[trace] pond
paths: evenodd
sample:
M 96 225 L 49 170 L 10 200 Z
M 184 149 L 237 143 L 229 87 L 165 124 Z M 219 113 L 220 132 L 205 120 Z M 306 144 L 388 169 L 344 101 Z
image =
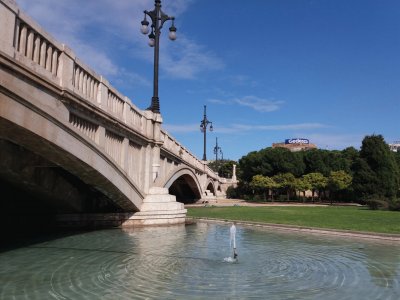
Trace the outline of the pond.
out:
M 400 245 L 364 240 L 325 237 L 295 233 L 281 233 L 263 229 L 238 226 L 236 236 L 238 261 L 231 263 L 223 260 L 231 255 L 228 224 L 199 223 L 188 226 L 150 227 L 127 230 L 115 229 L 87 232 L 60 237 L 22 247 L 0 252 L 0 299 L 286 299 L 400 299 Z

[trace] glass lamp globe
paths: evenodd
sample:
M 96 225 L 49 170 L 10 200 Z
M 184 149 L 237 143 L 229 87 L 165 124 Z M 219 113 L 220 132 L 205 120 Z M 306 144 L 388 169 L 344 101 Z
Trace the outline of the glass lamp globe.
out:
M 149 33 L 149 29 L 148 25 L 142 25 L 141 28 L 141 32 L 142 34 L 146 34 Z
M 150 47 L 154 47 L 155 43 L 155 39 L 151 38 L 149 38 L 148 44 Z
M 177 36 L 176 35 L 176 31 L 170 31 L 169 34 L 169 39 L 173 41 L 176 40 Z

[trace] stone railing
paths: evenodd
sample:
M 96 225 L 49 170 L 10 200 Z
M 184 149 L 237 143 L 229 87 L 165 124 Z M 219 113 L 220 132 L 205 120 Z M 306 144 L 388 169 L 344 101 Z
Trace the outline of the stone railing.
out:
M 75 89 L 75 91 L 82 95 L 86 99 L 95 104 L 97 103 L 97 99 L 99 90 L 100 82 L 101 79 L 99 78 L 87 68 L 82 67 L 76 59 L 74 63 L 73 73 L 72 84 Z
M 106 79 L 99 75 L 77 58 L 73 52 L 66 46 L 58 42 L 27 15 L 18 8 L 14 1 L 10 0 L 0 0 L 0 35 L 2 36 L 0 44 L 0 50 L 7 54 L 26 67 L 62 88 L 69 91 L 102 110 L 126 125 L 136 132 L 152 140 L 153 136 L 147 136 L 147 132 L 153 134 L 153 131 L 145 127 L 149 125 L 146 115 L 134 105 L 131 102 L 127 97 L 123 96 L 114 88 L 109 83 Z
M 195 169 L 200 170 L 206 173 L 211 177 L 218 178 L 218 177 L 204 162 L 200 160 L 189 151 L 175 139 L 171 136 L 165 131 L 161 129 L 161 139 L 163 142 L 163 148 L 174 155 L 180 158 Z
M 59 63 L 59 56 L 61 52 L 59 47 L 53 42 L 51 42 L 49 37 L 46 38 L 43 34 L 33 28 L 20 18 L 17 18 L 16 26 L 15 31 L 15 45 L 16 51 L 23 56 L 40 66 L 47 71 L 56 76 Z

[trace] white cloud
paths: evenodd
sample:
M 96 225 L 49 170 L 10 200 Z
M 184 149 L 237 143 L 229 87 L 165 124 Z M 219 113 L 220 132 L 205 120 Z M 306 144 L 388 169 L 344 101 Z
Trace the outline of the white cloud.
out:
M 238 130 L 243 131 L 255 130 L 268 131 L 290 130 L 304 130 L 317 129 L 329 127 L 329 126 L 319 123 L 299 123 L 297 124 L 292 124 L 270 125 L 252 125 L 238 124 L 234 124 L 232 127 Z
M 193 79 L 197 77 L 200 72 L 207 71 L 221 70 L 224 66 L 223 62 L 212 52 L 208 50 L 203 46 L 182 36 L 178 40 L 172 43 L 167 42 L 163 44 L 164 48 L 160 53 L 160 67 L 171 77 L 185 79 Z
M 236 98 L 225 100 L 218 99 L 212 98 L 214 99 L 209 99 L 208 102 L 216 104 L 238 104 L 242 106 L 246 106 L 260 112 L 271 112 L 279 109 L 284 102 L 285 101 L 278 101 L 260 98 L 256 96 L 253 96 L 249 95 L 251 96 L 247 96 L 240 98 Z
M 147 80 L 138 74 L 120 67 L 109 56 L 106 49 L 102 47 L 103 43 L 95 43 L 99 36 L 106 36 L 110 31 L 126 34 L 132 16 L 129 16 L 130 12 L 136 12 L 137 16 L 133 16 L 139 21 L 140 7 L 150 1 L 135 1 L 134 6 L 126 0 L 122 1 L 101 0 L 95 1 L 80 1 L 76 0 L 64 1 L 42 0 L 31 1 L 25 0 L 19 0 L 18 2 L 22 9 L 35 20 L 47 31 L 56 38 L 59 42 L 67 44 L 72 50 L 85 64 L 89 66 L 97 73 L 120 82 L 122 77 L 135 78 L 134 85 L 147 84 Z M 110 45 L 111 48 L 116 45 Z
M 231 104 L 231 102 L 226 100 L 216 99 L 208 99 L 207 101 L 214 104 L 218 104 L 222 105 Z
M 232 75 L 228 77 L 228 81 L 230 81 L 232 85 L 237 86 L 244 86 L 253 87 L 258 86 L 258 82 L 250 78 L 249 76 L 245 75 Z
M 236 124 L 232 124 L 229 126 L 224 127 L 214 126 L 214 131 L 217 133 L 237 133 L 251 131 L 279 131 L 292 130 L 290 131 L 299 130 L 311 130 L 316 129 L 327 128 L 330 126 L 319 123 L 300 123 L 296 124 L 292 124 L 270 125 L 258 125 Z M 188 133 L 195 132 L 199 131 L 199 124 L 174 125 L 170 124 L 165 124 L 163 125 L 169 132 L 178 133 Z M 302 134 L 305 136 L 307 134 Z
M 163 124 L 163 128 L 165 128 L 168 132 L 175 133 L 188 133 L 201 131 L 200 130 L 199 124 L 193 124 L 177 125 L 167 124 Z
M 141 78 L 134 83 L 137 84 L 146 83 L 147 80 L 137 73 L 119 67 L 109 54 L 115 52 L 115 48 L 132 48 L 132 54 L 141 59 L 145 59 L 152 63 L 153 59 L 153 52 L 147 45 L 147 38 L 140 33 L 140 23 L 144 16 L 143 11 L 154 9 L 154 0 L 100 0 L 92 1 L 70 0 L 17 0 L 23 10 L 54 36 L 59 41 L 68 45 L 77 55 L 80 59 L 93 68 L 95 72 L 107 76 L 114 76 L 116 80 L 130 73 L 130 77 Z M 216 55 L 197 43 L 179 35 L 179 15 L 183 14 L 194 0 L 171 0 L 163 3 L 163 11 L 176 17 L 176 25 L 178 29 L 178 39 L 175 43 L 162 40 L 162 50 L 160 54 L 160 67 L 169 77 L 189 79 L 195 78 L 199 73 L 210 70 L 216 70 L 223 67 L 223 63 Z M 163 30 L 163 40 L 167 36 L 168 30 Z M 169 24 L 164 24 L 168 28 Z
M 257 111 L 262 112 L 269 112 L 274 111 L 279 109 L 280 107 L 284 102 L 282 101 L 276 101 L 265 99 L 259 98 L 255 96 L 245 96 L 247 97 L 239 98 L 235 99 L 234 101 L 240 105 L 245 106 L 247 106 Z

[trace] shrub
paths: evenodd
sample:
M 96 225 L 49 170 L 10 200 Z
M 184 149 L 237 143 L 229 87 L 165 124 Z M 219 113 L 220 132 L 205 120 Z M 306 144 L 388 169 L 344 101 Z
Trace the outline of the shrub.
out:
M 238 197 L 237 189 L 232 186 L 229 186 L 227 189 L 226 193 L 226 197 L 229 199 L 237 199 Z
M 400 211 L 400 199 L 398 198 L 393 198 L 389 200 L 389 210 L 398 211 Z
M 377 195 L 372 195 L 365 198 L 365 201 L 369 208 L 373 210 L 382 209 L 387 209 L 389 206 L 388 199 L 384 197 Z

